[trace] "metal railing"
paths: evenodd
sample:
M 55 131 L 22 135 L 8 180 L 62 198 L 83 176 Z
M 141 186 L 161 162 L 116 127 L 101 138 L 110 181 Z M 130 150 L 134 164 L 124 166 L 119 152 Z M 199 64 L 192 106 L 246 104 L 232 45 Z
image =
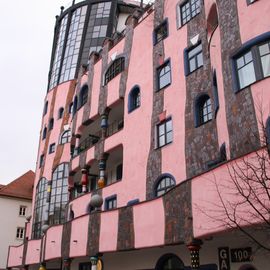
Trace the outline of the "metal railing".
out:
M 109 137 L 116 133 L 122 129 L 123 129 L 124 125 L 124 120 L 122 119 L 118 120 L 117 120 L 110 124 L 107 129 L 106 136 L 107 137 Z

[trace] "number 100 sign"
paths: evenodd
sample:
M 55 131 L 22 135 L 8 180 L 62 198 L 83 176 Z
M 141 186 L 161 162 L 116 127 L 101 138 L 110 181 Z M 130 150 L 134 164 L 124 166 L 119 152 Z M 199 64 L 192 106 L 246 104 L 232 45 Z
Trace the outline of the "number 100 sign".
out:
M 229 250 L 231 251 L 231 261 L 234 262 L 247 262 L 251 261 L 252 249 L 251 247 L 247 247 L 245 248 L 241 248 L 233 249 Z

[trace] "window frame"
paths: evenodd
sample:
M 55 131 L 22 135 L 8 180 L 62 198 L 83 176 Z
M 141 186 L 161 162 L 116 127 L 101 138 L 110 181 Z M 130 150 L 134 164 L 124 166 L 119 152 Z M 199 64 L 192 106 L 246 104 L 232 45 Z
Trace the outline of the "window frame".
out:
M 190 47 L 185 49 L 184 52 L 184 69 L 186 78 L 189 74 L 191 74 L 195 72 L 199 69 L 204 66 L 204 57 L 203 46 L 201 41 L 198 42 L 198 43 Z M 189 53 L 198 47 L 201 46 L 201 51 L 190 58 L 189 55 Z M 190 60 L 195 58 L 196 68 L 191 71 L 190 68 Z M 198 63 L 198 55 L 199 55 L 202 54 L 202 65 L 199 66 Z
M 161 148 L 167 145 L 172 143 L 173 141 L 173 126 L 172 117 L 169 117 L 167 118 L 156 125 L 156 149 Z M 170 122 L 171 120 L 171 124 L 172 128 L 171 130 L 167 130 L 167 123 Z M 160 129 L 158 129 L 162 126 L 164 126 L 164 133 L 160 135 Z M 172 140 L 170 141 L 168 141 L 168 133 L 172 133 Z M 164 137 L 164 144 L 162 145 L 161 146 L 160 139 L 163 135 Z
M 105 197 L 105 201 L 104 210 L 107 211 L 112 210 L 117 208 L 117 196 L 116 194 L 111 196 L 110 196 L 106 198 Z M 112 208 L 108 205 L 112 202 L 113 202 L 113 206 Z M 114 205 L 115 202 L 115 207 Z
M 169 36 L 169 27 L 168 18 L 164 19 L 157 27 L 156 26 L 153 32 L 153 45 L 155 46 L 157 44 L 161 41 L 165 39 Z M 166 31 L 166 32 L 162 34 L 160 38 L 158 38 L 158 33 L 159 35 L 158 31 L 160 31 L 164 26 Z
M 174 176 L 168 173 L 163 173 L 165 174 L 161 174 L 156 180 L 154 184 L 154 188 L 153 193 L 154 197 L 157 198 L 164 195 L 165 194 L 174 187 L 176 186 L 176 182 Z M 167 187 L 166 186 L 161 189 L 159 191 L 165 190 L 165 192 L 159 195 L 158 196 L 158 191 L 157 189 L 162 180 L 168 179 L 166 178 L 170 178 L 170 179 L 173 183 L 174 184 Z M 166 183 L 164 184 L 166 185 Z
M 135 110 L 139 108 L 141 105 L 141 94 L 140 87 L 137 85 L 135 85 L 130 91 L 128 97 L 128 113 L 130 113 Z
M 58 119 L 62 119 L 64 115 L 64 108 L 62 107 L 60 107 L 58 111 Z
M 170 86 L 172 82 L 172 71 L 170 58 L 165 61 L 164 62 L 163 64 L 158 67 L 157 66 L 156 73 L 156 84 L 157 88 L 156 92 L 157 92 L 166 88 Z M 163 75 L 161 75 L 163 76 L 161 77 L 166 76 L 167 73 L 169 73 L 170 81 L 165 85 L 161 87 L 160 84 L 160 78 L 161 80 L 160 74 L 162 70 L 166 67 L 169 66 L 170 70 Z
M 185 22 L 183 22 L 182 9 L 182 8 L 188 4 L 189 4 L 189 8 L 190 12 L 191 12 L 191 0 L 186 0 L 186 1 L 178 3 L 176 9 L 177 7 L 177 17 L 178 29 L 182 27 L 192 20 L 194 18 L 200 14 L 201 12 L 203 3 L 202 0 L 198 0 L 200 3 L 199 13 L 198 11 L 193 17 L 192 14 L 193 13 L 190 13 L 190 19 Z
M 213 104 L 211 97 L 206 93 L 203 93 L 198 96 L 197 97 L 194 103 L 194 116 L 195 128 L 199 127 L 213 120 L 214 119 L 214 115 Z M 204 106 L 209 99 L 211 103 L 210 104 L 211 111 L 210 113 L 208 110 L 207 115 L 209 115 L 211 113 L 211 117 L 213 118 L 206 120 L 208 121 L 204 121 Z M 209 105 L 208 106 L 209 108 Z
M 84 84 L 81 88 L 79 94 L 79 102 L 77 101 L 78 102 L 78 106 L 76 106 L 77 107 L 76 110 L 78 110 L 87 103 L 88 99 L 88 96 L 89 88 L 87 84 Z M 75 112 L 75 110 L 75 105 L 73 108 Z M 75 102 L 74 100 L 73 105 Z
M 39 168 L 43 167 L 45 162 L 45 154 L 41 154 L 39 160 Z
M 26 216 L 26 212 L 27 206 L 23 205 L 20 205 L 19 210 L 19 216 L 21 217 L 25 217 Z
M 72 142 L 71 141 L 71 134 L 72 136 L 71 131 L 70 129 L 63 131 L 61 134 L 59 142 L 60 145 L 64 145 L 64 144 Z M 63 136 L 66 134 L 68 134 L 68 136 Z M 62 141 L 65 140 L 64 142 Z
M 126 61 L 125 57 L 120 55 L 116 59 L 112 61 L 106 70 L 104 74 L 104 86 L 106 85 L 112 80 L 125 70 Z
M 16 239 L 19 240 L 23 240 L 25 236 L 25 228 L 23 227 L 17 227 L 16 232 Z
M 240 91 L 261 80 L 263 80 L 270 77 L 270 75 L 264 76 L 264 74 L 259 47 L 267 43 L 270 44 L 270 31 L 262 34 L 248 41 L 241 46 L 235 53 L 231 55 L 232 80 L 234 94 Z M 246 53 L 251 52 L 254 69 L 255 81 L 248 84 L 241 88 L 239 78 L 237 66 L 237 60 L 244 56 Z
M 53 117 L 49 120 L 48 131 L 51 131 L 54 127 L 54 118 Z
M 49 152 L 48 150 L 49 154 L 50 154 L 55 152 L 56 148 L 56 143 L 53 143 L 49 145 Z
M 254 3 L 258 1 L 256 0 L 246 0 L 247 6 L 254 4 Z

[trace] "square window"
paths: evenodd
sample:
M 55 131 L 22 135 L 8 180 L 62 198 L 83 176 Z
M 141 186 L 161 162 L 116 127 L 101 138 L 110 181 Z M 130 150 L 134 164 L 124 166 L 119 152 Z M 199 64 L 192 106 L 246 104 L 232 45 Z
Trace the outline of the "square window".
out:
M 26 214 L 26 208 L 28 207 L 24 206 L 20 206 L 19 211 L 19 216 L 25 216 Z
M 50 154 L 55 152 L 56 144 L 54 143 L 50 145 L 49 148 L 49 154 Z
M 184 25 L 188 22 L 194 17 L 198 14 L 200 13 L 201 7 L 201 0 L 189 0 L 180 6 L 178 6 L 179 11 L 178 14 L 179 25 Z
M 170 61 L 167 61 L 161 66 L 157 69 L 157 76 L 158 90 L 160 90 L 171 84 L 171 72 Z
M 155 45 L 167 37 L 168 37 L 168 21 L 166 20 L 158 26 L 154 31 L 154 45 Z
M 18 226 L 16 233 L 16 237 L 17 239 L 22 240 L 24 237 L 25 228 L 19 227 Z
M 162 124 L 157 125 L 157 147 L 161 147 L 172 142 L 173 140 L 173 136 L 172 119 L 170 118 L 161 123 Z
M 194 71 L 203 65 L 202 47 L 202 45 L 200 44 L 194 48 L 190 50 L 189 49 L 188 55 L 189 67 L 189 71 L 190 73 Z
M 113 196 L 105 199 L 105 210 L 109 210 L 117 208 L 117 199 L 116 195 Z

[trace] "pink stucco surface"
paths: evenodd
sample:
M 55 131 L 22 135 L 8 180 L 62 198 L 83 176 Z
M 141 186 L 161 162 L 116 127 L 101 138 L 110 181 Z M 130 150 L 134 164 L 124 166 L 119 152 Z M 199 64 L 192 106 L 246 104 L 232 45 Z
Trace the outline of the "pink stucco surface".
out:
M 123 133 L 124 135 L 123 129 L 119 131 L 106 139 L 104 143 L 104 152 L 108 152 L 112 149 L 122 144 L 123 140 Z
M 241 39 L 243 43 L 261 34 L 270 30 L 270 22 L 269 18 L 270 10 L 269 0 L 259 0 L 248 6 L 246 1 L 237 1 L 238 9 L 238 14 L 240 29 Z
M 231 162 L 232 163 L 225 164 L 211 171 L 192 179 L 192 200 L 194 237 L 200 238 L 200 237 L 213 234 L 227 229 L 228 220 L 225 211 L 231 215 L 235 213 L 238 223 L 244 226 L 262 222 L 253 207 L 256 207 L 260 212 L 265 210 L 258 202 L 262 202 L 269 209 L 269 205 L 266 193 L 261 184 L 255 181 L 250 181 L 249 183 L 253 191 L 256 190 L 259 201 L 253 198 L 252 193 L 249 199 L 252 203 L 252 206 L 247 203 L 243 196 L 241 196 L 234 182 L 235 180 L 240 187 L 240 191 L 245 191 L 245 194 L 248 194 L 247 185 L 237 175 L 242 175 L 241 170 L 245 172 L 247 163 L 255 165 L 256 169 L 260 167 L 256 153 L 252 153 L 242 158 L 240 158 Z M 257 180 L 252 177 L 253 174 L 250 168 L 250 178 Z M 261 149 L 258 153 L 261 157 L 261 155 Z M 245 176 L 243 179 L 247 179 Z
M 76 171 L 80 168 L 79 167 L 80 156 L 78 155 L 72 159 L 71 164 L 71 169 L 70 167 L 71 171 Z
M 45 260 L 48 260 L 61 257 L 61 243 L 62 239 L 63 225 L 59 225 L 57 226 L 53 226 L 48 229 L 46 233 L 46 243 L 45 248 L 46 246 L 45 255 Z
M 87 208 L 88 208 L 91 197 L 91 195 L 92 194 L 88 193 L 75 199 L 70 203 L 70 209 L 72 206 L 73 213 L 74 211 L 74 216 L 75 218 L 86 214 L 87 212 Z
M 91 97 L 91 105 L 90 114 L 90 118 L 92 118 L 97 115 L 98 115 L 99 94 L 99 93 L 101 81 L 102 71 L 101 73 L 102 67 L 102 61 L 100 60 L 95 64 L 94 68 L 93 83 Z
M 100 239 L 99 252 L 104 252 L 115 251 L 117 247 L 118 226 L 118 210 L 113 210 L 115 211 L 103 212 L 101 215 Z
M 87 150 L 86 157 L 86 164 L 90 164 L 95 158 L 95 148 L 94 146 L 92 147 L 91 148 Z
M 163 202 L 162 198 L 158 198 L 158 199 L 144 203 L 139 205 L 135 205 L 133 208 L 134 221 L 135 243 L 135 248 L 141 248 L 155 246 L 163 245 L 164 243 L 165 220 Z
M 72 223 L 71 231 L 70 246 L 70 252 L 69 254 L 71 258 L 75 257 L 86 256 L 86 248 L 87 244 L 88 226 L 89 217 L 88 215 L 73 220 Z
M 119 73 L 119 75 L 112 79 L 107 85 L 108 89 L 107 104 L 108 107 L 114 103 L 119 99 L 119 87 L 121 75 Z
M 37 240 L 32 240 L 28 242 L 28 245 L 27 250 L 25 263 L 26 265 L 39 263 L 40 261 L 41 242 L 41 239 Z
M 21 246 L 10 246 L 9 249 L 8 266 L 9 267 L 13 267 L 22 265 L 23 250 L 24 246 L 24 245 L 19 245 Z

